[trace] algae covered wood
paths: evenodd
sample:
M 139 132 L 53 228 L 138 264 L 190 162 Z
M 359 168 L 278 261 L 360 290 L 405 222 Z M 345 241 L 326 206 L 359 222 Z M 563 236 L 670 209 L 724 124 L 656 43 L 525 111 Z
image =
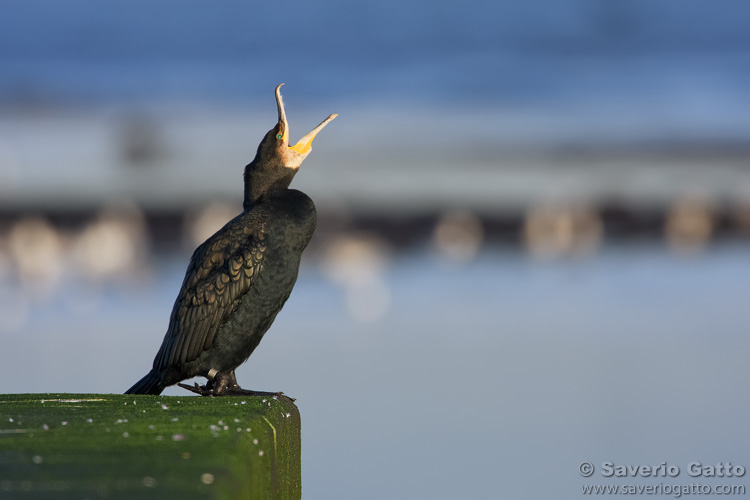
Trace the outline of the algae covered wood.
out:
M 204 499 L 297 499 L 301 497 L 300 448 L 300 417 L 297 407 L 288 399 L 267 397 L 225 397 L 217 398 L 95 394 L 0 394 L 0 498 L 27 499 L 121 499 Z

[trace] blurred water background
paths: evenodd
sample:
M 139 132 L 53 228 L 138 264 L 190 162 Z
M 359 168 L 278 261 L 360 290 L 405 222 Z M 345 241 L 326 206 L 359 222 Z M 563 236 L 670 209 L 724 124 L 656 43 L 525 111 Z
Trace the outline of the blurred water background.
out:
M 750 346 L 746 292 L 750 277 L 747 249 L 750 229 L 750 37 L 747 2 L 566 0 L 437 2 L 411 1 L 286 3 L 135 1 L 123 2 L 3 0 L 0 4 L 0 316 L 2 392 L 122 392 L 146 372 L 159 347 L 191 250 L 241 209 L 242 170 L 276 117 L 272 89 L 282 81 L 293 140 L 334 111 L 341 116 L 322 133 L 293 184 L 316 200 L 320 221 L 292 297 L 238 379 L 249 388 L 284 391 L 297 398 L 303 420 L 303 490 L 306 498 L 577 498 L 581 493 L 580 461 L 644 464 L 732 461 L 750 467 L 746 382 Z M 662 477 L 630 482 L 656 485 Z M 669 483 L 690 483 L 685 473 Z M 722 483 L 747 485 L 745 477 Z

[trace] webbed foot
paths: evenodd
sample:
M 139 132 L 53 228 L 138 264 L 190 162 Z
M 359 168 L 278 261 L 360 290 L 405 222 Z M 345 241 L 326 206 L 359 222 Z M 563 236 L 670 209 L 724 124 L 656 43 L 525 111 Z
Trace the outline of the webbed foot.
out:
M 208 381 L 205 386 L 200 386 L 196 382 L 193 387 L 186 384 L 178 383 L 177 385 L 185 389 L 202 396 L 262 396 L 288 400 L 294 403 L 295 399 L 284 395 L 283 392 L 271 392 L 247 390 L 242 388 L 237 384 L 234 372 L 224 373 L 218 372 L 214 374 L 213 379 Z
M 200 386 L 196 382 L 194 386 L 190 386 L 182 383 L 178 383 L 177 385 L 192 392 L 202 396 L 213 396 L 212 389 L 208 388 L 208 384 L 205 386 Z
M 234 396 L 262 396 L 275 398 L 282 399 L 287 399 L 293 402 L 295 401 L 295 399 L 285 395 L 283 392 L 271 392 L 259 391 L 247 390 L 237 386 L 225 388 L 221 394 L 215 394 L 213 395 Z

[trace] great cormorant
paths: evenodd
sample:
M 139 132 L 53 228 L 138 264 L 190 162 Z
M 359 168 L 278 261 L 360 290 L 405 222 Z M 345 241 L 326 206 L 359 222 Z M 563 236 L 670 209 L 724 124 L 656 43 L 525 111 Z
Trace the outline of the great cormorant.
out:
M 312 200 L 302 192 L 288 188 L 301 163 L 310 152 L 311 143 L 319 131 L 338 115 L 332 114 L 294 145 L 288 145 L 289 129 L 280 89 L 282 84 L 275 89 L 278 112 L 278 124 L 265 135 L 259 146 L 254 160 L 245 167 L 243 211 L 197 248 L 192 256 L 179 294 L 173 307 L 167 332 L 149 373 L 128 390 L 126 394 L 160 394 L 166 387 L 196 376 L 207 377 L 208 383 L 202 387 L 181 386 L 203 395 L 243 395 L 266 394 L 239 388 L 233 371 L 248 358 L 257 346 L 288 298 L 296 281 L 301 255 L 312 235 L 316 224 L 316 211 Z

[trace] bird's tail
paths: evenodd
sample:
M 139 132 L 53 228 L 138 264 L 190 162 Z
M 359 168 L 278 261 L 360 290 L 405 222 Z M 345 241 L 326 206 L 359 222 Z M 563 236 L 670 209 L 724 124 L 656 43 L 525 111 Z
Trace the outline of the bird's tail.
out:
M 147 394 L 156 395 L 161 394 L 165 387 L 162 382 L 162 378 L 159 373 L 152 370 L 129 389 L 124 394 Z

